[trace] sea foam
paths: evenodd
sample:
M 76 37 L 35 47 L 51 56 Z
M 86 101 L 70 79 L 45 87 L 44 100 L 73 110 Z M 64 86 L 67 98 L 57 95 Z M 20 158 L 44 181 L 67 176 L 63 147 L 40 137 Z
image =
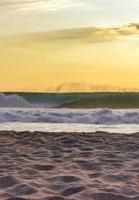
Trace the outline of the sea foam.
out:
M 60 108 L 62 109 L 42 108 L 0 108 L 0 122 L 32 122 L 53 123 L 70 123 L 91 124 L 138 124 L 139 122 L 139 109 L 130 109 L 114 110 L 105 108 L 103 109 L 68 109 Z
M 43 123 L 60 123 L 93 124 L 139 124 L 139 109 L 109 109 L 105 108 L 95 109 L 79 109 L 57 108 L 38 108 L 39 104 L 37 104 L 37 105 L 27 101 L 24 97 L 16 95 L 17 94 L 10 95 L 0 94 L 0 122 L 26 122 L 30 123 L 34 122 Z
M 0 107 L 31 107 L 31 104 L 21 96 L 15 94 L 11 95 L 6 95 L 1 93 L 0 96 Z

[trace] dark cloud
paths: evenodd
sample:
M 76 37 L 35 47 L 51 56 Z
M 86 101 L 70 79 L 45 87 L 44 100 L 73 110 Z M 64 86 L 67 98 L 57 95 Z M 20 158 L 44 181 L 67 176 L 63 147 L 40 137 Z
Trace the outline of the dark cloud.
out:
M 133 23 L 129 24 L 129 27 L 132 27 L 137 29 L 138 31 L 139 29 L 139 23 Z
M 84 42 L 88 43 L 95 42 L 101 42 L 110 41 L 118 38 L 122 36 L 122 37 L 131 36 L 129 35 L 139 34 L 139 24 L 133 23 L 130 24 L 118 27 L 107 27 L 109 28 L 98 27 L 82 28 L 63 30 L 56 31 L 41 33 L 36 33 L 28 35 L 27 38 L 32 40 L 40 42 L 44 42 L 53 41 L 53 42 L 57 41 L 61 42 L 63 41 Z

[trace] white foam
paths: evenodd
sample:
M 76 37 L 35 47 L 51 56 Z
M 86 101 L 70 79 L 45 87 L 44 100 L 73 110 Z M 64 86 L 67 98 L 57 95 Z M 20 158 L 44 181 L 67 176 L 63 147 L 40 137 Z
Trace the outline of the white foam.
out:
M 5 95 L 1 93 L 0 96 L 0 107 L 31 107 L 31 104 L 22 97 L 15 94 L 13 95 Z
M 0 122 L 30 122 L 55 123 L 65 123 L 96 124 L 139 124 L 139 109 L 128 109 L 114 110 L 105 108 L 103 109 L 66 109 L 62 108 L 60 109 L 42 108 L 0 108 Z
M 67 123 L 29 123 L 17 122 L 13 122 L 11 123 L 0 123 L 0 131 L 3 130 L 11 131 L 11 130 L 20 132 L 23 131 L 28 131 L 33 132 L 37 131 L 48 132 L 56 133 L 61 132 L 69 133 L 68 132 L 72 133 L 85 132 L 90 132 L 92 133 L 97 131 L 101 131 L 111 133 L 121 133 L 130 134 L 134 133 L 139 132 L 139 125 L 137 124 L 123 124 L 107 125 L 91 124 Z

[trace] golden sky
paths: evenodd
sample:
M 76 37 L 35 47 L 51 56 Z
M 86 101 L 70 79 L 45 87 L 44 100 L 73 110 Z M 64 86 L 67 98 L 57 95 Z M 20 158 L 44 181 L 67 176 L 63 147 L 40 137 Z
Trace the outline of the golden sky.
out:
M 118 1 L 112 0 L 63 0 L 46 0 L 42 1 L 38 0 L 0 0 L 0 24 L 1 28 L 0 33 L 0 91 L 47 91 L 49 87 L 57 86 L 60 84 L 68 82 L 75 83 L 86 83 L 92 85 L 108 85 L 127 88 L 139 88 L 139 47 L 139 27 L 138 23 L 139 17 L 138 0 L 133 1 L 129 0 Z

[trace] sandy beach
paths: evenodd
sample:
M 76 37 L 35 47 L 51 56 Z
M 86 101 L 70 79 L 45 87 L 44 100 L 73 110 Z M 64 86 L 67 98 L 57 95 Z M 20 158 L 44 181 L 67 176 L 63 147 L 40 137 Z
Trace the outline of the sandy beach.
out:
M 29 200 L 96 200 L 139 200 L 139 134 L 137 133 L 128 135 L 124 134 L 110 134 L 102 132 L 92 133 L 48 133 L 36 132 L 32 133 L 26 132 L 2 131 L 0 134 L 0 200 L 20 200 L 24 199 Z

